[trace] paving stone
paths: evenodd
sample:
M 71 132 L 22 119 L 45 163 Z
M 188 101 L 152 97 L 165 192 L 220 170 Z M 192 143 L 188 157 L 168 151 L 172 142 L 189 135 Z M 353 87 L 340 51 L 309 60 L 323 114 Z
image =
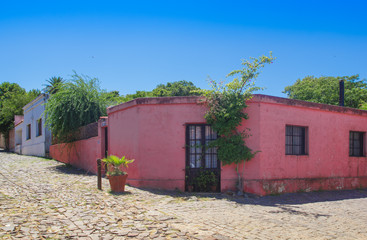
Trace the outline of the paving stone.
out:
M 96 190 L 96 175 L 87 175 L 73 168 L 65 168 L 62 163 L 35 157 L 7 154 L 0 152 L 0 174 L 0 186 L 7 186 L 0 189 L 0 235 L 5 239 L 95 239 L 214 239 L 222 240 L 231 239 L 367 239 L 367 190 L 288 194 L 278 196 L 258 197 L 250 195 L 244 196 L 221 194 L 189 194 L 166 191 L 146 190 L 125 186 L 130 195 L 112 195 L 108 193 L 109 186 L 107 180 L 103 179 L 104 192 Z M 8 181 L 7 178 L 22 186 L 17 186 Z

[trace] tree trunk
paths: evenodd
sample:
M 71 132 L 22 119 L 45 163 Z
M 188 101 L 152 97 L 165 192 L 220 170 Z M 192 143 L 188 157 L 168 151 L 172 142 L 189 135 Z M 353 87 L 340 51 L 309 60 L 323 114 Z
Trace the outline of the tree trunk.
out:
M 238 178 L 237 191 L 238 189 L 237 195 L 243 195 L 243 184 L 241 175 L 239 171 L 239 165 L 237 162 L 236 170 Z

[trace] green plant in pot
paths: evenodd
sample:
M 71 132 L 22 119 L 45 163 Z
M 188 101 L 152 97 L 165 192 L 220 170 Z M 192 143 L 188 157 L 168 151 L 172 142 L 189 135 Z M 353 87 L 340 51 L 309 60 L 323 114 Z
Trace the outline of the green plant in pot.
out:
M 207 171 L 203 171 L 195 178 L 196 184 L 196 185 L 199 191 L 210 191 L 215 192 L 217 189 L 217 178 L 214 172 L 206 170 Z
M 190 178 L 188 177 L 190 176 L 186 176 L 187 191 L 189 192 L 193 192 L 194 188 L 194 179 Z
M 127 168 L 130 163 L 134 162 L 134 159 L 127 159 L 124 155 L 120 158 L 116 156 L 112 155 L 111 155 L 106 158 L 102 159 L 103 162 L 106 163 L 107 167 L 107 172 L 106 174 L 109 180 L 112 192 L 124 192 L 125 188 L 126 180 L 128 176 L 128 174 L 120 169 L 123 167 Z

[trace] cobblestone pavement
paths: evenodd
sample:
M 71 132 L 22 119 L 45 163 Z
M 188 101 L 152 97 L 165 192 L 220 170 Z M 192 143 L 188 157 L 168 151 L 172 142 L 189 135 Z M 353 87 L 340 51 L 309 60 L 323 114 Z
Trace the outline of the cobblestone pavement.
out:
M 96 176 L 87 174 L 52 160 L 4 153 L 0 153 L 0 239 L 199 239 L 367 239 L 367 190 L 287 194 L 278 196 L 256 197 L 232 197 L 225 194 L 188 194 L 171 191 L 155 191 L 127 187 L 125 194 L 115 195 L 108 192 L 109 185 L 106 179 L 103 180 L 103 192 L 96 189 Z

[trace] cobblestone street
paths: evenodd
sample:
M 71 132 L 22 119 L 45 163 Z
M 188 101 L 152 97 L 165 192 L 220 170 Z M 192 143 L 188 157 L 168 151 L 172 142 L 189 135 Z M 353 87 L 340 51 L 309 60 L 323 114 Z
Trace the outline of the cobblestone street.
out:
M 140 189 L 127 186 L 125 194 L 118 195 L 110 194 L 108 180 L 103 179 L 103 192 L 96 189 L 97 177 L 52 160 L 0 152 L 0 239 L 7 239 L 367 239 L 367 190 L 287 194 L 278 196 L 256 197 L 232 197 L 225 194 L 189 194 L 171 191 L 156 191 Z

